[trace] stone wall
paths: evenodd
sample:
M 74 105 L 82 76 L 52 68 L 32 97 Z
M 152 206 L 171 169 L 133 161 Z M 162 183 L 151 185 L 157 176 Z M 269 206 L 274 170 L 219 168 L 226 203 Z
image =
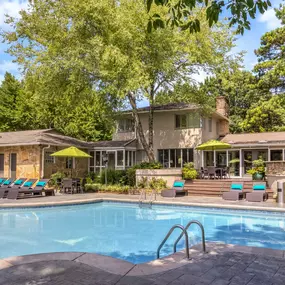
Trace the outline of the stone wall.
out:
M 140 169 L 136 170 L 136 178 L 137 184 L 142 178 L 143 177 L 147 177 L 148 181 L 152 179 L 154 177 L 158 179 L 159 178 L 160 178 L 166 181 L 168 187 L 172 187 L 175 180 L 181 180 L 182 178 L 182 169 Z
M 18 146 L 4 147 L 0 147 L 0 153 L 4 154 L 4 177 L 11 177 L 10 168 L 10 153 L 17 153 L 17 158 L 16 177 L 36 178 L 40 178 L 40 146 Z
M 272 174 L 279 175 L 285 175 L 285 162 L 283 161 L 272 161 L 270 162 L 266 162 L 266 167 L 267 169 L 266 173 L 270 175 Z

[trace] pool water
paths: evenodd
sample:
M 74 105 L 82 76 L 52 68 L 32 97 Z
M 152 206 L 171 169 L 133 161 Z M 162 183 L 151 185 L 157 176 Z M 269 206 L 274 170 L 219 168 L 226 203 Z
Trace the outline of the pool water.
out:
M 0 258 L 18 255 L 31 254 L 35 253 L 73 251 L 98 253 L 126 260 L 137 264 L 156 259 L 156 250 L 170 228 L 175 224 L 186 225 L 189 221 L 194 219 L 200 221 L 204 226 L 207 241 L 218 241 L 233 244 L 281 249 L 285 250 L 285 215 L 266 212 L 242 211 L 173 206 L 165 205 L 156 205 L 151 208 L 140 208 L 138 204 L 124 203 L 103 202 L 99 203 L 80 205 L 45 208 L 15 209 L 0 210 Z M 194 224 L 189 232 L 190 245 L 201 242 L 201 235 L 198 227 Z M 173 249 L 173 243 L 180 233 L 176 229 L 172 236 L 162 250 L 161 256 L 171 254 Z M 179 245 L 179 250 L 185 246 L 182 240 Z

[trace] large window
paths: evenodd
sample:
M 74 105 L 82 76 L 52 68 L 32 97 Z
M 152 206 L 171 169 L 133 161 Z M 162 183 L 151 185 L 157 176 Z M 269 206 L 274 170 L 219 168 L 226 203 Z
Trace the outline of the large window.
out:
M 283 159 L 283 151 L 281 150 L 270 150 L 270 160 L 273 161 L 282 161 Z
M 199 128 L 201 127 L 200 116 L 198 113 L 194 112 L 187 114 L 183 114 L 175 115 L 175 125 L 176 129 L 191 128 Z
M 134 124 L 132 119 L 122 119 L 118 121 L 118 132 L 133 132 L 134 130 Z
M 162 149 L 158 150 L 158 161 L 162 164 L 164 168 L 178 168 L 182 167 L 185 163 L 189 162 L 193 162 L 193 150 L 192 148 L 190 149 Z
M 50 155 L 54 152 L 50 152 L 46 151 L 44 155 L 44 156 L 45 163 L 52 163 L 50 164 L 55 163 L 55 158 L 52 156 Z

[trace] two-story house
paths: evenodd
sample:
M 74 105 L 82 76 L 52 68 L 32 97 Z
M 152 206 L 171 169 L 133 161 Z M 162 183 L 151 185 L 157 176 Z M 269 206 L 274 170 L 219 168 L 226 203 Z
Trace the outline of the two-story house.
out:
M 205 118 L 201 115 L 197 106 L 193 104 L 174 103 L 163 105 L 158 105 L 154 107 L 153 146 L 156 159 L 162 164 L 164 168 L 180 168 L 185 162 L 194 162 L 197 168 L 203 164 L 212 165 L 214 159 L 213 152 L 208 152 L 202 153 L 195 150 L 196 146 L 211 139 L 217 139 L 225 136 L 229 131 L 228 106 L 225 98 L 221 96 L 216 99 L 216 110 Z M 132 117 L 132 112 L 124 112 L 117 121 L 117 129 L 113 136 L 112 141 L 102 141 L 93 143 L 94 151 L 89 152 L 92 157 L 89 162 L 89 170 L 96 172 L 101 170 L 104 166 L 104 159 L 108 156 L 108 168 L 124 169 L 133 165 L 147 160 L 147 156 L 139 141 L 134 123 Z M 138 110 L 140 118 L 146 139 L 148 140 L 149 131 L 148 127 L 149 107 L 145 107 Z

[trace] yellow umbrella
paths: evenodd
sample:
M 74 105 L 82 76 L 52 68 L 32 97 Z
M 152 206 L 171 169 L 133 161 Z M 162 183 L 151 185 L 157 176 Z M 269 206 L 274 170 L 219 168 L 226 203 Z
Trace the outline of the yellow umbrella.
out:
M 231 145 L 227 143 L 222 142 L 217 140 L 211 140 L 206 142 L 202 144 L 201 144 L 196 147 L 197 150 L 212 150 L 223 149 L 227 149 L 231 148 Z
M 63 157 L 80 158 L 90 158 L 91 156 L 83 151 L 73 146 L 67 148 L 56 152 L 52 154 L 51 155 L 51 156 L 58 157 Z M 71 178 L 72 176 L 72 167 L 71 169 Z

